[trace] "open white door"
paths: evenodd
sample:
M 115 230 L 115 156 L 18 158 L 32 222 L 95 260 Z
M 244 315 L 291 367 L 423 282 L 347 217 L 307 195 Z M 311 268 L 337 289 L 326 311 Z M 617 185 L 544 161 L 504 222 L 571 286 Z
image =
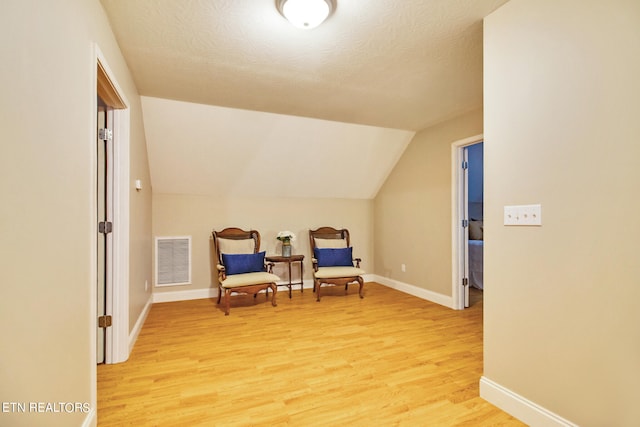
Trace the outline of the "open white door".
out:
M 452 163 L 452 287 L 452 293 L 455 309 L 463 309 L 469 306 L 469 211 L 468 198 L 469 184 L 468 167 L 469 163 L 467 147 L 483 140 L 482 134 L 452 143 L 451 155 Z
M 107 328 L 111 323 L 111 318 L 107 309 L 112 283 L 112 261 L 113 257 L 112 246 L 113 196 L 113 153 L 111 123 L 113 115 L 112 109 L 105 104 L 103 100 L 97 97 L 97 124 L 96 137 L 97 145 L 96 149 L 97 157 L 96 169 L 97 173 L 97 206 L 96 219 L 98 224 L 97 249 L 97 322 L 96 363 L 102 363 L 106 361 L 106 355 L 109 350 L 110 342 L 107 338 Z
M 462 218 L 461 222 L 462 246 L 463 267 L 462 276 L 463 307 L 465 308 L 469 307 L 469 207 L 468 203 L 469 197 L 469 164 L 468 147 L 463 147 L 462 152 L 461 172 L 462 178 L 462 210 L 461 214 Z

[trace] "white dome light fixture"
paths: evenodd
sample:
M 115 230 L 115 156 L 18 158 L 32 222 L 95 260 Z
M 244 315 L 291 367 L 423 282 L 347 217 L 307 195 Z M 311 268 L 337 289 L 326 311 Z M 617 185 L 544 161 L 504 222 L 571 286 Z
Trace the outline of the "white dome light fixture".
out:
M 320 25 L 331 14 L 335 7 L 334 0 L 276 0 L 277 8 L 282 15 L 296 27 L 304 29 L 311 29 Z

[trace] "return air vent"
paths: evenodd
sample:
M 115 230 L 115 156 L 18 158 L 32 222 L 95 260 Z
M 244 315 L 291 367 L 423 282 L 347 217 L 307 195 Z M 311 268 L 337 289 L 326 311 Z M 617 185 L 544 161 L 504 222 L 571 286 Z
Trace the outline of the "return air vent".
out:
M 180 237 L 156 237 L 156 286 L 167 286 L 191 284 L 191 236 L 184 236 Z

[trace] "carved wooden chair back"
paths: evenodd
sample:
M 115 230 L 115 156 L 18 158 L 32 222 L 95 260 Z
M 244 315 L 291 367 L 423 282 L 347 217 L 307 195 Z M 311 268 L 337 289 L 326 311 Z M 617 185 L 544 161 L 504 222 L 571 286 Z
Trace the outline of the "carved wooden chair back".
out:
M 311 254 L 313 255 L 315 248 L 342 248 L 350 246 L 350 240 L 349 231 L 346 229 L 336 229 L 332 227 L 321 227 L 317 229 L 309 231 Z
M 215 250 L 218 262 L 218 264 L 223 265 L 222 253 L 231 254 L 241 254 L 258 253 L 260 246 L 260 233 L 256 230 L 252 230 L 246 231 L 239 228 L 232 227 L 219 231 L 212 231 Z

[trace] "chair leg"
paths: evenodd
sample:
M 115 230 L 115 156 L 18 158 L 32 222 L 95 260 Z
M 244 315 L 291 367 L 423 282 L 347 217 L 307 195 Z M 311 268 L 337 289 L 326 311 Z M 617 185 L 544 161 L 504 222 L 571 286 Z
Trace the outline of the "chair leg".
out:
M 218 293 L 217 305 L 218 304 L 220 304 L 223 291 L 223 290 L 222 286 L 219 286 Z
M 272 301 L 272 306 L 277 306 L 276 297 L 277 289 L 277 285 L 274 283 L 270 285 L 270 289 L 271 288 L 273 292 Z M 267 287 L 267 291 L 268 293 L 268 289 Z
M 225 289 L 225 315 L 229 315 L 230 307 L 230 299 L 231 289 Z
M 363 289 L 364 283 L 363 278 L 359 276 L 357 279 L 359 284 L 359 294 L 360 298 L 363 298 Z
M 317 285 L 315 286 L 316 288 L 317 302 L 320 302 L 321 293 L 320 288 L 321 290 L 321 282 L 318 281 Z

